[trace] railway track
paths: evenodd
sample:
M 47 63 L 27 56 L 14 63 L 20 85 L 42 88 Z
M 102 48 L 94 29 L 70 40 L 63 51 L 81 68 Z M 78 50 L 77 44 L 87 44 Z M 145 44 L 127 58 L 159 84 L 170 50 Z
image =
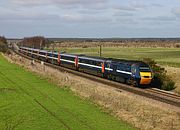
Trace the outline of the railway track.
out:
M 81 77 L 95 81 L 106 85 L 117 88 L 117 91 L 123 90 L 129 92 L 142 96 L 155 100 L 171 105 L 176 107 L 180 108 L 180 95 L 175 94 L 167 92 L 165 92 L 161 90 L 150 88 L 144 89 L 133 87 L 128 85 L 113 81 L 99 77 L 98 77 L 84 73 L 77 71 L 66 68 L 59 66 L 55 65 L 45 62 L 44 64 L 47 66 L 54 68 L 63 72 L 67 72 L 75 75 Z M 41 61 L 31 57 L 25 55 L 16 51 L 12 51 L 19 55 L 23 57 L 28 59 L 33 60 L 40 63 Z
M 180 95 L 168 92 L 165 92 L 165 91 L 154 88 L 150 88 L 146 89 L 146 91 L 156 94 L 161 95 L 165 97 L 170 98 L 176 100 L 180 102 Z

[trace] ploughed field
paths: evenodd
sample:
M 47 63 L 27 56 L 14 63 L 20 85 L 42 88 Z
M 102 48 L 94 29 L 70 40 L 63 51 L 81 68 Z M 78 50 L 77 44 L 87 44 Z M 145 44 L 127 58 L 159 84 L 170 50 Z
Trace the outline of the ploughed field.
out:
M 102 47 L 102 57 L 118 58 L 123 59 L 129 59 L 138 60 L 144 58 L 153 58 L 158 63 L 162 65 L 166 65 L 176 67 L 180 67 L 180 49 L 178 48 L 131 48 L 113 47 Z M 90 47 L 88 48 L 60 48 L 59 50 L 68 52 L 69 53 L 83 54 L 95 56 L 99 56 L 99 47 Z
M 73 94 L 70 90 L 59 87 L 48 82 L 47 79 L 41 77 L 31 72 L 26 71 L 21 67 L 8 63 L 0 54 L 0 129 L 13 129 L 22 130 L 29 129 L 36 130 L 34 129 L 61 130 L 67 130 L 65 129 L 74 130 L 97 130 L 120 130 L 129 129 L 127 130 L 136 129 L 121 121 L 117 119 L 104 112 L 99 108 L 95 105 L 86 100 L 83 100 Z

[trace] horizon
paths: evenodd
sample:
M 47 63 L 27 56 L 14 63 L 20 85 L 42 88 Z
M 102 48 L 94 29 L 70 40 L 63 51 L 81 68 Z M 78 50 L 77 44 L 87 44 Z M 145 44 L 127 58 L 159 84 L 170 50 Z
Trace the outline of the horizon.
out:
M 46 37 L 44 38 L 51 39 L 98 39 L 96 40 L 103 39 L 180 39 L 180 37 L 128 37 L 130 38 L 126 37 L 109 37 L 103 38 L 89 37 L 90 38 L 86 37 Z M 29 36 L 21 38 L 13 38 L 9 37 L 11 38 L 4 36 L 7 40 L 11 40 L 16 39 L 21 40 L 25 38 L 26 38 L 37 37 L 35 36 Z M 36 35 L 39 36 L 41 35 Z M 43 35 L 42 37 L 44 37 Z

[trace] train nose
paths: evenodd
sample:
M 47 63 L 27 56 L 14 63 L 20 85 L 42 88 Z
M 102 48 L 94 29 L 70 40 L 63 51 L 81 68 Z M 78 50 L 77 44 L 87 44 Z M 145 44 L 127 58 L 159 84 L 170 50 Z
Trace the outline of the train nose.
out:
M 150 84 L 152 79 L 152 75 L 151 72 L 140 72 L 141 80 L 140 79 L 140 84 L 144 85 L 149 84 Z

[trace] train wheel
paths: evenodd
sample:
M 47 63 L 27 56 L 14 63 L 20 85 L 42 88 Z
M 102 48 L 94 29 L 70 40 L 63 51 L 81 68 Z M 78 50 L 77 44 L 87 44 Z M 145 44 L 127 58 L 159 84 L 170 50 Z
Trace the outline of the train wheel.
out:
M 125 83 L 128 84 L 132 84 L 132 79 L 125 79 Z
M 109 79 L 112 79 L 111 75 L 107 75 L 108 80 Z
M 136 81 L 134 81 L 133 84 L 133 86 L 138 87 L 139 85 L 140 84 Z

